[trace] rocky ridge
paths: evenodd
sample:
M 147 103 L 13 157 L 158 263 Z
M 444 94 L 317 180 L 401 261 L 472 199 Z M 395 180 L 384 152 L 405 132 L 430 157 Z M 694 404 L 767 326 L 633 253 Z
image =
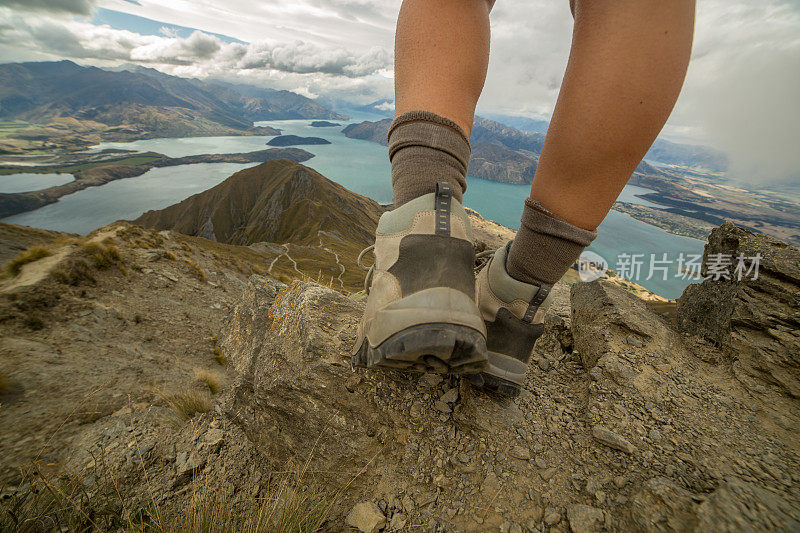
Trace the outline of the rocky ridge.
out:
M 349 526 L 364 531 L 419 529 L 426 531 L 785 531 L 800 528 L 800 500 L 797 401 L 778 381 L 765 381 L 755 391 L 730 363 L 732 346 L 684 331 L 619 286 L 605 281 L 554 287 L 555 302 L 547 317 L 545 334 L 537 343 L 523 394 L 514 400 L 485 396 L 455 376 L 405 375 L 350 368 L 349 353 L 364 303 L 316 283 L 295 281 L 287 285 L 257 274 L 245 282 L 225 282 L 209 293 L 159 254 L 177 235 L 164 232 L 155 267 L 172 273 L 161 282 L 190 314 L 211 295 L 231 311 L 206 324 L 217 331 L 219 350 L 227 356 L 226 385 L 209 410 L 177 425 L 165 422 L 171 410 L 160 397 L 143 393 L 87 422 L 68 424 L 69 446 L 50 456 L 86 481 L 103 465 L 114 465 L 109 474 L 125 494 L 125 514 L 134 521 L 150 520 L 136 510 L 155 505 L 164 512 L 186 512 L 207 486 L 231 508 L 274 499 L 281 473 L 296 472 L 295 494 L 326 494 L 321 530 L 340 531 Z M 727 287 L 750 308 L 774 307 L 772 285 L 780 279 L 782 292 L 796 297 L 800 289 L 794 273 L 796 251 L 755 234 L 726 227 L 717 230 L 708 250 L 737 237 L 740 248 L 763 253 L 768 276 L 744 286 Z M 99 321 L 105 325 L 130 323 L 123 302 L 154 289 L 141 284 L 148 274 L 138 273 L 125 284 L 113 284 L 119 296 L 103 287 L 110 281 L 99 277 L 94 294 L 107 293 L 124 321 L 110 313 Z M 60 328 L 67 328 L 83 312 L 80 306 L 58 304 L 47 314 L 44 335 L 30 349 L 44 362 Z M 689 292 L 680 304 L 684 318 L 697 303 L 710 301 L 720 288 L 707 281 Z M 774 330 L 776 315 L 748 315 L 751 331 Z M 746 361 L 766 363 L 782 346 L 772 345 L 771 350 L 750 352 Z M 18 344 L 30 335 L 12 319 L 10 332 Z M 161 328 L 181 346 L 181 324 Z M 4 416 L 17 417 L 24 404 L 11 403 Z M 218 285 L 228 277 L 222 271 L 213 278 Z M 80 298 L 80 288 L 65 299 Z M 152 351 L 153 365 L 163 357 Z M 94 332 L 91 320 L 82 326 Z M 146 364 L 138 372 L 153 372 Z

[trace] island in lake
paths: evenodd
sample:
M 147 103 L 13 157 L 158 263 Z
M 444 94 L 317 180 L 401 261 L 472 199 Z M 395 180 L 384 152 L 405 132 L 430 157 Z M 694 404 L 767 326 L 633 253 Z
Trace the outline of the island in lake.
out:
M 303 137 L 295 135 L 281 135 L 276 137 L 275 137 L 266 143 L 268 145 L 282 147 L 304 145 L 320 145 L 331 144 L 331 142 L 325 139 L 317 137 Z
M 342 125 L 340 124 L 327 121 L 314 121 L 310 123 L 311 128 L 312 127 L 337 127 Z

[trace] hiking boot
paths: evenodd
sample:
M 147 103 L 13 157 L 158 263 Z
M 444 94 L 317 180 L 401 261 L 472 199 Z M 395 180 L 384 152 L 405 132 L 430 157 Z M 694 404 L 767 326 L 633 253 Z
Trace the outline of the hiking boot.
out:
M 374 247 L 375 261 L 365 281 L 368 296 L 365 313 L 359 326 L 352 359 L 354 366 L 370 367 L 376 366 L 409 371 L 445 373 L 467 373 L 480 371 L 486 364 L 486 329 L 475 302 L 474 250 L 469 219 L 461 204 L 452 196 L 450 183 L 439 182 L 435 192 L 417 198 L 381 216 Z M 364 254 L 373 247 L 368 247 L 359 257 L 359 264 Z
M 519 281 L 511 277 L 506 270 L 506 259 L 511 242 L 503 247 L 497 250 L 479 272 L 477 278 L 477 302 L 487 329 L 488 365 L 481 373 L 470 377 L 471 383 L 485 390 L 511 396 L 518 394 L 523 383 L 535 342 L 543 333 L 545 312 L 551 301 L 550 295 L 551 285 L 537 286 Z

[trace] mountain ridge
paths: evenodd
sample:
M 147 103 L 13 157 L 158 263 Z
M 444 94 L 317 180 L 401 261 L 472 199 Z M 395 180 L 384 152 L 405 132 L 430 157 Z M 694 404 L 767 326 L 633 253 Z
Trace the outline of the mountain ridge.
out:
M 146 138 L 209 135 L 276 135 L 278 130 L 252 127 L 255 121 L 286 119 L 344 119 L 344 117 L 305 97 L 294 93 L 257 87 L 171 76 L 152 69 L 107 70 L 92 66 L 85 67 L 67 60 L 58 62 L 0 63 L 0 118 L 9 121 L 23 121 L 20 126 L 8 131 L 0 144 L 0 152 L 16 153 L 55 146 L 64 149 L 84 148 L 101 140 L 126 141 Z M 79 121 L 82 128 L 63 128 L 66 120 Z

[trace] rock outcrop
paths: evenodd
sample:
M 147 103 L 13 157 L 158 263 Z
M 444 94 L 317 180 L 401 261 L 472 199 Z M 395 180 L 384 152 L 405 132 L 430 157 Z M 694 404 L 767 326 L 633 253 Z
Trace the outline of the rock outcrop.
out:
M 699 335 L 719 345 L 737 377 L 754 390 L 770 394 L 776 389 L 794 398 L 800 398 L 800 250 L 768 236 L 727 223 L 712 231 L 704 252 L 702 274 L 709 277 L 700 284 L 689 286 L 678 302 L 678 320 L 682 330 Z M 719 270 L 720 260 L 730 275 L 718 279 L 714 269 Z M 744 270 L 740 275 L 735 271 L 740 255 L 744 258 Z M 760 256 L 756 278 L 753 257 Z

